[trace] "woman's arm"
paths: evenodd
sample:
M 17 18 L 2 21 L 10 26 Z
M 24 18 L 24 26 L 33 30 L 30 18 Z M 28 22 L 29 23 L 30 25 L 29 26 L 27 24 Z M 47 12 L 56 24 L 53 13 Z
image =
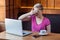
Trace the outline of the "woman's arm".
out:
M 25 21 L 30 20 L 30 15 L 31 17 L 30 13 L 28 13 L 21 15 L 18 19 L 18 20 L 22 20 Z
M 33 9 L 28 13 L 24 14 L 19 17 L 18 19 L 21 20 L 25 21 L 30 20 L 31 15 L 36 14 L 36 10 L 33 10 Z
M 47 28 L 47 32 L 50 33 L 51 33 L 51 25 L 48 25 Z

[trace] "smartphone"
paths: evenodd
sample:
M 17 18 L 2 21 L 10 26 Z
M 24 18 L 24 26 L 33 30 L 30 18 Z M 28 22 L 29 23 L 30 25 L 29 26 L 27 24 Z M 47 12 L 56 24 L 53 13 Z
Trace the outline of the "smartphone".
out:
M 33 38 L 37 38 L 41 36 L 39 35 L 33 35 Z

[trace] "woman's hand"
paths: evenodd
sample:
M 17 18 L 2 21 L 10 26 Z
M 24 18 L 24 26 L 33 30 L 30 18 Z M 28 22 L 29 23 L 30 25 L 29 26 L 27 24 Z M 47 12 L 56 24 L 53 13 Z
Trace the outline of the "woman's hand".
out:
M 39 12 L 38 11 L 37 9 L 32 9 L 29 13 L 31 15 L 33 15 Z

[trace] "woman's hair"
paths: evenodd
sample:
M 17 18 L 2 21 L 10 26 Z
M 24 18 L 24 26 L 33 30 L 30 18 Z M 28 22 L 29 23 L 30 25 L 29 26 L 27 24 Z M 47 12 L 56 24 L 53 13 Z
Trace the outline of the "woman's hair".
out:
M 40 10 L 43 10 L 43 8 L 42 4 L 38 3 L 34 5 L 34 8 L 40 8 Z

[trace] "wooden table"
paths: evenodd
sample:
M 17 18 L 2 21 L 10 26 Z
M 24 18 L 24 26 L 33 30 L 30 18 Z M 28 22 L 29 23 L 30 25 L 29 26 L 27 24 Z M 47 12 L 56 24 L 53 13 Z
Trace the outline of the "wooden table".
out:
M 50 33 L 49 35 L 45 36 L 41 36 L 37 38 L 33 38 L 32 35 L 37 35 L 39 33 L 33 33 L 27 36 L 22 37 L 14 35 L 9 34 L 4 31 L 5 32 L 1 32 L 0 35 L 0 39 L 3 39 L 8 40 L 6 39 L 13 40 L 60 40 L 60 34 L 54 33 Z

